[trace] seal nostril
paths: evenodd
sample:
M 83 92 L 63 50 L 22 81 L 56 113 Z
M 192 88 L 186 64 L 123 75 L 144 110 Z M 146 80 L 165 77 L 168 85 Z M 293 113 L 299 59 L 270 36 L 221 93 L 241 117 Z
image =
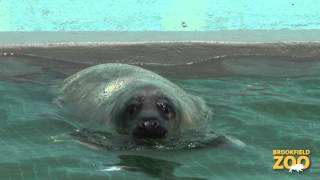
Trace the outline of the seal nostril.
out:
M 158 128 L 160 124 L 159 123 L 158 121 L 154 121 L 153 123 L 153 127 L 156 128 Z
M 168 130 L 164 127 L 161 124 L 158 119 L 150 119 L 152 120 L 141 121 L 133 131 L 132 134 L 133 132 L 134 137 L 139 138 L 164 138 L 167 136 Z
M 138 127 L 142 129 L 143 128 L 145 127 L 144 123 L 139 123 Z
M 147 128 L 148 128 L 152 126 L 151 122 L 150 121 L 146 121 L 142 124 Z
M 157 120 L 146 120 L 148 121 L 144 121 L 138 125 L 138 127 L 144 129 L 149 130 L 157 128 L 161 125 L 160 124 Z

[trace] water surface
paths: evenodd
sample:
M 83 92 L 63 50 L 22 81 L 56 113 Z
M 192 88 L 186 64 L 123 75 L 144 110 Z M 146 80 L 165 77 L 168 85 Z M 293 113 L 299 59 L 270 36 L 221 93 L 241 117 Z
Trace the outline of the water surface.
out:
M 154 149 L 134 150 L 136 151 L 94 149 L 72 141 L 55 141 L 52 137 L 73 131 L 73 127 L 66 123 L 53 102 L 55 95 L 53 90 L 64 78 L 86 66 L 77 64 L 56 62 L 48 62 L 42 59 L 10 56 L 0 58 L 0 179 L 139 179 L 143 178 L 156 179 L 276 179 L 306 178 L 315 179 L 320 175 L 319 153 L 320 141 L 320 60 L 314 59 L 295 59 L 276 57 L 237 57 L 214 60 L 195 64 L 172 66 L 147 65 L 143 66 L 169 78 L 190 93 L 200 96 L 204 99 L 213 112 L 213 117 L 209 124 L 216 132 L 234 137 L 246 143 L 246 147 L 242 149 L 227 146 L 196 149 L 183 149 L 168 151 Z M 300 174 L 290 174 L 287 170 L 281 171 L 271 170 L 274 163 L 272 149 L 310 149 L 312 164 L 310 169 Z

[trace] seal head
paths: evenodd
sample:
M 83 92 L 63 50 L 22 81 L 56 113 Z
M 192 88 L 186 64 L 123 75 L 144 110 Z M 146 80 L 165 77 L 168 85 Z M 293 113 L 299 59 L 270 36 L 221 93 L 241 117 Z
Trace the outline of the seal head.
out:
M 123 98 L 123 100 L 118 102 L 115 107 L 117 107 L 114 111 L 114 117 L 113 122 L 116 126 L 117 132 L 124 134 L 131 134 L 137 138 L 165 138 L 169 134 L 179 131 L 181 115 L 178 107 L 179 105 L 168 97 L 157 87 L 148 85 L 150 86 L 143 86 L 138 88 L 133 92 Z

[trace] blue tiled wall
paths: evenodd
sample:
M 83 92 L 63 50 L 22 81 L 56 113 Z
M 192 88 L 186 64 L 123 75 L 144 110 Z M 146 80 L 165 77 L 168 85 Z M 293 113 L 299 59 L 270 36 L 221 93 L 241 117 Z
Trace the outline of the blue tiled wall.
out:
M 200 31 L 223 30 L 231 30 L 278 29 L 320 29 L 320 0 L 0 0 L 0 31 Z

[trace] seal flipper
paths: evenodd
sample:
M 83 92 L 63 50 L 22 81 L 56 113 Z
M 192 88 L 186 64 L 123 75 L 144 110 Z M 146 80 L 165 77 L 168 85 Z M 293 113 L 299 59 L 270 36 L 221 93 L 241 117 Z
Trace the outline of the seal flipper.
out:
M 242 141 L 232 136 L 226 135 L 225 137 L 224 135 L 226 143 L 232 147 L 241 149 L 247 146 L 246 145 L 243 141 Z

